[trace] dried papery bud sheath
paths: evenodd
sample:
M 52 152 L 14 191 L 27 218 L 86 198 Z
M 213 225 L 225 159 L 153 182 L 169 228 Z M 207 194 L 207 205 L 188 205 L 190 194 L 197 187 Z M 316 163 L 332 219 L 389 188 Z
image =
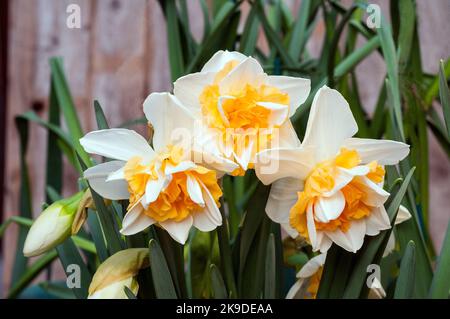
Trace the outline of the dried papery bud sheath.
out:
M 53 248 L 62 242 L 71 235 L 72 224 L 81 199 L 83 195 L 83 192 L 79 192 L 71 197 L 57 201 L 45 209 L 35 221 L 28 232 L 23 251 L 24 255 L 28 257 L 40 255 Z
M 135 278 L 140 270 L 149 266 L 149 256 L 147 248 L 131 248 L 118 252 L 104 261 L 99 267 L 94 275 L 89 288 L 89 299 L 127 299 L 124 289 L 125 285 L 136 295 L 139 287 Z
M 77 234 L 79 230 L 80 230 L 87 218 L 87 209 L 90 208 L 95 209 L 95 205 L 92 196 L 90 189 L 87 189 L 84 193 L 79 203 L 78 208 L 76 212 L 72 226 L 71 232 L 73 236 L 74 235 Z

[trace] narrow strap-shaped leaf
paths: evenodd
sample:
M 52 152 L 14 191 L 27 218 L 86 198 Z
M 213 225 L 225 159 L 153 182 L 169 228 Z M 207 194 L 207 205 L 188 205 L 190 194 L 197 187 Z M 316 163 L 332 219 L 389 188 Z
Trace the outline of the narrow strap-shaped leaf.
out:
M 275 299 L 276 295 L 276 263 L 275 246 L 274 235 L 270 233 L 267 243 L 265 263 L 265 267 L 264 290 L 264 299 Z
M 166 0 L 165 3 L 165 10 L 167 25 L 167 31 L 169 58 L 171 75 L 172 81 L 174 81 L 184 74 L 184 64 L 182 52 L 179 26 L 177 14 L 177 10 L 175 0 Z
M 395 299 L 408 299 L 412 298 L 414 290 L 415 274 L 415 246 L 413 241 L 410 241 L 408 244 L 402 259 L 399 272 L 399 275 L 396 282 L 396 286 L 394 296 Z
M 28 122 L 23 120 L 22 118 L 16 117 L 16 127 L 18 131 L 20 140 L 20 184 L 19 209 L 21 217 L 32 218 L 32 205 L 30 185 L 28 169 L 26 158 L 28 143 Z M 26 270 L 28 259 L 23 254 L 23 248 L 28 231 L 27 227 L 20 227 L 16 245 L 16 253 L 12 270 L 11 284 L 15 284 Z
M 440 63 L 439 72 L 439 92 L 441 103 L 443 110 L 445 123 L 447 128 L 447 136 L 450 140 L 450 93 L 449 89 L 447 85 L 447 81 L 445 75 L 443 62 L 441 59 Z
M 450 223 L 449 221 L 446 234 L 441 250 L 440 255 L 438 258 L 436 270 L 433 279 L 430 290 L 429 297 L 433 298 L 437 298 L 448 299 L 449 295 L 450 287 L 450 271 L 449 273 L 450 265 Z
M 337 245 L 333 244 L 329 250 L 328 250 L 320 282 L 319 287 L 317 294 L 317 299 L 322 299 L 329 298 L 329 296 L 335 273 L 338 266 L 337 264 L 339 256 L 340 249 Z
M 77 152 L 89 167 L 92 163 L 88 155 L 81 146 L 79 139 L 83 136 L 83 132 L 81 126 L 78 115 L 76 111 L 72 96 L 64 73 L 62 62 L 61 58 L 51 58 L 50 61 L 51 74 L 57 101 L 63 116 L 73 142 L 73 144 Z
M 97 125 L 99 130 L 108 129 L 109 129 L 109 125 L 107 121 L 106 117 L 100 104 L 98 100 L 95 100 L 94 103 L 94 107 Z
M 73 276 L 75 285 L 79 279 L 79 287 L 76 286 L 72 289 L 75 295 L 79 299 L 83 299 L 87 298 L 88 294 L 88 288 L 92 280 L 92 276 L 82 258 L 72 239 L 68 238 L 63 243 L 56 247 L 57 252 L 62 265 L 67 276 Z M 80 268 L 73 268 L 71 268 L 75 266 Z M 68 278 L 69 282 L 71 280 Z M 79 273 L 77 272 L 79 269 Z
M 253 55 L 255 50 L 258 37 L 259 25 L 259 21 L 256 17 L 256 11 L 254 6 L 252 6 L 246 20 L 243 33 L 242 33 L 239 47 L 239 51 L 246 55 Z
M 90 234 L 95 245 L 98 257 L 101 263 L 102 262 L 107 259 L 109 255 L 107 250 L 104 236 L 100 225 L 99 218 L 96 212 L 90 209 L 89 208 L 88 213 L 87 222 Z
M 305 45 L 307 41 L 307 34 L 306 32 L 308 23 L 309 15 L 311 4 L 311 0 L 304 0 L 301 4 L 299 10 L 296 21 L 294 25 L 289 44 L 288 51 L 291 57 L 296 61 L 299 59 Z
M 227 290 L 221 274 L 218 268 L 213 264 L 211 264 L 210 269 L 211 280 L 212 288 L 213 295 L 215 299 L 227 299 L 228 297 Z
M 51 264 L 51 262 L 57 258 L 57 254 L 56 250 L 52 250 L 38 259 L 28 268 L 26 270 L 22 275 L 17 281 L 13 282 L 13 285 L 9 291 L 7 298 L 10 299 L 16 298 L 46 267 Z
M 124 287 L 124 291 L 128 299 L 137 299 L 137 298 L 131 290 L 126 286 Z
M 397 50 L 399 69 L 400 73 L 403 73 L 406 69 L 413 41 L 413 37 L 414 31 L 416 24 L 416 19 L 415 0 L 401 0 L 398 2 L 400 14 L 400 24 L 398 40 L 398 50 Z
M 152 239 L 149 242 L 149 252 L 150 266 L 155 289 L 156 295 L 158 298 L 167 299 L 177 299 L 177 296 L 173 282 L 166 260 L 162 251 L 159 245 L 156 240 Z
M 62 188 L 62 177 L 63 171 L 62 154 L 61 150 L 58 145 L 58 136 L 50 130 L 48 132 L 47 144 L 46 179 L 46 188 L 50 187 L 59 194 L 61 194 Z M 54 88 L 54 84 L 52 80 L 50 85 L 49 104 L 49 118 L 48 122 L 58 127 L 60 126 L 60 111 L 57 104 L 56 95 Z M 50 204 L 53 202 L 49 195 L 46 193 L 46 202 Z

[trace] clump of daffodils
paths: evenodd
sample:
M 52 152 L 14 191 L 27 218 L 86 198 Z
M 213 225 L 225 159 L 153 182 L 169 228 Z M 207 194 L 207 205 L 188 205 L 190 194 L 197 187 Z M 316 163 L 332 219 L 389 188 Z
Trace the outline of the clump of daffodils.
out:
M 204 66 L 200 72 L 184 76 L 174 82 L 174 93 L 151 93 L 143 103 L 143 111 L 154 132 L 149 139 L 129 129 L 115 128 L 90 132 L 80 139 L 80 143 L 86 152 L 110 159 L 85 170 L 84 176 L 93 190 L 105 199 L 126 201 L 129 205 L 121 223 L 121 234 L 127 236 L 141 232 L 154 225 L 163 229 L 178 243 L 185 244 L 193 227 L 203 232 L 210 232 L 223 224 L 226 209 L 219 204 L 222 196 L 221 179 L 223 175 L 243 175 L 252 168 L 261 182 L 272 186 L 264 212 L 294 238 L 301 237 L 318 253 L 298 273 L 296 282 L 287 297 L 316 297 L 327 252 L 333 243 L 354 254 L 362 247 L 366 236 L 374 236 L 392 227 L 384 205 L 390 194 L 383 188 L 385 177 L 385 166 L 396 164 L 409 154 L 409 145 L 395 141 L 355 138 L 358 127 L 347 102 L 339 92 L 323 85 L 314 96 L 303 142 L 299 140 L 290 119 L 310 93 L 310 80 L 301 78 L 267 75 L 255 59 L 237 52 L 219 51 Z M 72 197 L 54 203 L 43 212 L 32 226 L 25 243 L 24 254 L 28 256 L 38 255 L 54 247 L 79 230 L 86 218 L 86 211 L 79 208 L 93 204 L 89 194 L 81 192 Z M 102 263 L 95 274 L 89 289 L 89 298 L 126 298 L 124 286 L 136 294 L 139 287 L 136 278 L 139 270 L 149 266 L 147 249 L 133 248 L 118 252 Z M 402 207 L 398 217 L 401 222 L 411 216 Z M 387 254 L 396 246 L 393 236 L 388 243 Z

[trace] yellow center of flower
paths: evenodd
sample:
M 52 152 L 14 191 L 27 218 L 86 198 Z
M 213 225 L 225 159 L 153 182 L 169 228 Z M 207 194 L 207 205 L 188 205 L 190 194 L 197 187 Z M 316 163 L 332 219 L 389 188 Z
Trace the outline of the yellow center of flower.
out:
M 290 212 L 290 224 L 294 228 L 305 238 L 309 238 L 308 234 L 306 216 L 306 211 L 309 205 L 314 205 L 323 194 L 330 191 L 334 188 L 337 171 L 338 167 L 349 169 L 356 167 L 362 162 L 357 151 L 343 148 L 335 159 L 319 163 L 306 178 L 303 191 L 298 192 L 298 200 L 292 208 Z M 372 208 L 363 202 L 366 194 L 359 180 L 354 178 L 349 183 L 340 190 L 344 196 L 345 200 L 345 206 L 339 217 L 326 223 L 314 219 L 315 226 L 316 230 L 333 231 L 339 229 L 345 232 L 349 229 L 352 220 L 356 220 L 368 217 Z M 379 165 L 375 161 L 368 164 L 369 172 L 366 176 L 372 181 L 376 183 L 382 182 L 385 174 L 383 167 Z
M 271 134 L 263 133 L 269 135 L 262 138 L 258 136 L 259 132 L 258 129 L 263 129 L 277 127 L 270 123 L 271 110 L 258 104 L 258 102 L 269 102 L 289 106 L 289 95 L 274 87 L 263 84 L 256 86 L 249 84 L 245 84 L 237 90 L 232 92 L 221 92 L 219 84 L 221 80 L 233 70 L 240 62 L 233 60 L 225 65 L 216 75 L 213 84 L 206 86 L 200 96 L 200 103 L 203 116 L 208 127 L 217 129 L 223 133 L 221 137 L 225 143 L 233 143 L 233 147 L 235 154 L 241 155 L 245 147 L 249 145 L 249 139 L 253 139 L 258 145 L 254 145 L 253 154 L 263 148 L 269 139 Z M 238 147 L 237 144 L 243 142 L 242 137 L 243 133 L 247 136 L 243 144 Z M 243 171 L 238 169 L 237 174 L 241 174 Z
M 144 213 L 158 222 L 162 222 L 168 220 L 172 220 L 177 222 L 181 221 L 196 211 L 199 211 L 202 207 L 192 200 L 187 190 L 187 179 L 189 175 L 200 182 L 207 188 L 218 205 L 222 192 L 217 182 L 216 172 L 197 165 L 196 167 L 190 170 L 174 173 L 171 176 L 170 182 L 160 193 L 157 199 L 153 202 L 149 204 Z M 125 178 L 128 183 L 128 188 L 130 195 L 130 203 L 129 208 L 133 206 L 141 199 L 145 192 L 148 181 L 158 179 L 158 171 L 164 172 L 167 165 L 176 166 L 182 161 L 183 149 L 176 146 L 169 145 L 165 150 L 159 153 L 153 161 L 148 164 L 142 164 L 142 158 L 138 157 L 134 157 L 127 162 L 125 168 Z

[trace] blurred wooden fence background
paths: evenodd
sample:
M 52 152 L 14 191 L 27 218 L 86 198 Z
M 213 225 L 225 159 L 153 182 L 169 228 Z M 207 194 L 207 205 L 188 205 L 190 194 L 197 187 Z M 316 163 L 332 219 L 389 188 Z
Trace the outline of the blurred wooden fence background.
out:
M 6 166 L 3 193 L 4 198 L 3 219 L 18 214 L 19 168 L 19 145 L 17 132 L 14 125 L 14 116 L 31 109 L 43 117 L 47 117 L 49 82 L 49 57 L 62 55 L 69 84 L 85 132 L 96 128 L 92 105 L 94 99 L 98 99 L 103 107 L 112 127 L 142 116 L 141 104 L 149 92 L 171 90 L 166 44 L 167 38 L 164 19 L 157 0 L 9 0 L 8 51 L 8 80 L 7 103 L 6 132 Z M 450 0 L 427 1 L 417 0 L 422 46 L 423 66 L 429 72 L 436 73 L 439 59 L 450 56 L 450 24 L 447 19 L 450 14 Z M 450 193 L 448 160 L 430 134 L 431 196 L 431 233 L 437 247 L 441 243 L 449 215 Z M 41 205 L 44 199 L 46 131 L 34 124 L 31 128 L 27 160 L 29 166 L 34 214 L 39 214 Z M 378 90 L 382 83 L 385 72 L 383 61 L 375 53 L 357 67 L 357 77 L 362 84 L 361 91 L 363 101 L 369 110 L 373 109 Z M 15 251 L 16 227 L 10 227 L 3 241 L 4 265 L 4 287 L 8 287 L 12 261 Z M 189 0 L 190 19 L 194 35 L 197 39 L 201 37 L 203 21 L 198 1 Z M 66 7 L 73 2 L 81 7 L 81 29 L 69 29 L 66 25 Z M 319 23 L 308 46 L 313 54 L 318 52 L 324 30 L 323 24 Z M 73 170 L 66 168 L 64 182 L 66 195 L 74 191 L 76 175 Z M 301 0 L 287 0 L 295 16 Z M 387 1 L 370 1 L 380 5 L 384 14 L 388 14 Z M 264 48 L 264 39 L 260 38 L 260 45 Z

